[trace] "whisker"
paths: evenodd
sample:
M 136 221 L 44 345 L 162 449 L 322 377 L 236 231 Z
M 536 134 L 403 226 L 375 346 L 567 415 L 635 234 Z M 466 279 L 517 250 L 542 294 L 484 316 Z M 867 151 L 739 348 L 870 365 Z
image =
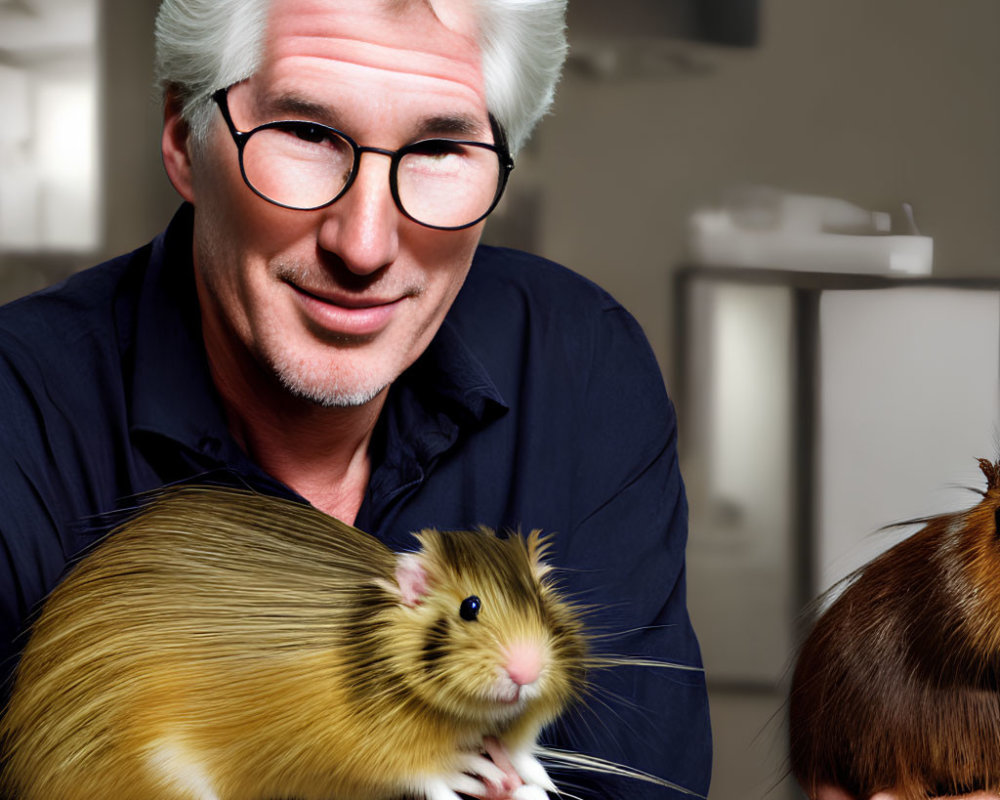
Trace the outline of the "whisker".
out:
M 705 796 L 684 787 L 678 784 L 640 770 L 624 766 L 615 762 L 593 756 L 562 750 L 555 748 L 539 747 L 534 751 L 537 756 L 557 766 L 590 770 L 605 774 L 632 778 L 673 790 L 692 797 L 704 798 Z

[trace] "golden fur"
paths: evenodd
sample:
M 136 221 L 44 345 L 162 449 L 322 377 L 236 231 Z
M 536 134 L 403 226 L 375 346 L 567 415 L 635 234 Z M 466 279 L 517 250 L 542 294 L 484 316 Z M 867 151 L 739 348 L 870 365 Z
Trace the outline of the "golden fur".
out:
M 21 660 L 12 700 L 0 728 L 6 759 L 1 786 L 23 800 L 202 800 L 261 800 L 276 798 L 377 800 L 420 789 L 423 777 L 462 771 L 459 750 L 478 750 L 484 736 L 496 736 L 514 750 L 531 746 L 540 729 L 581 693 L 586 647 L 577 613 L 549 584 L 540 536 L 498 538 L 490 532 L 420 532 L 420 560 L 429 576 L 430 592 L 416 605 L 403 602 L 395 579 L 398 557 L 373 538 L 304 505 L 236 490 L 186 488 L 164 492 L 134 519 L 119 527 L 76 567 L 48 599 Z M 505 646 L 521 637 L 542 643 L 546 666 L 537 693 L 515 704 L 496 702 L 496 676 Z M 480 597 L 483 608 L 474 623 L 459 619 L 458 606 L 471 594 Z

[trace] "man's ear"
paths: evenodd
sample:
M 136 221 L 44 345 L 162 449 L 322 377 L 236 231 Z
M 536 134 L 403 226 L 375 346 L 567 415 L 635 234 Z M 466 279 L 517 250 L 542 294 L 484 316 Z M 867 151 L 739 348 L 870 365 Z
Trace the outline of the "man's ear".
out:
M 194 203 L 194 192 L 192 180 L 190 149 L 190 127 L 181 114 L 181 102 L 175 90 L 171 89 L 167 91 L 164 103 L 164 120 L 161 144 L 163 163 L 169 179 L 180 195 L 189 202 Z

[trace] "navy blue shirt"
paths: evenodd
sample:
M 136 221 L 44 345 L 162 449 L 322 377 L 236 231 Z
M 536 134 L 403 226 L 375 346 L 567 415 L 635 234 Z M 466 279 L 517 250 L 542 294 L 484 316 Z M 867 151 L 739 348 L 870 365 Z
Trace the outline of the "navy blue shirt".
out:
M 562 267 L 524 253 L 480 246 L 465 285 L 427 351 L 392 386 L 371 443 L 371 479 L 355 524 L 397 549 L 413 549 L 410 533 L 425 527 L 541 529 L 553 535 L 552 559 L 569 594 L 595 610 L 588 623 L 595 632 L 614 634 L 600 647 L 613 653 L 700 666 L 700 656 L 685 606 L 686 501 L 677 462 L 675 416 L 647 342 L 635 320 L 601 289 Z M 102 532 L 98 516 L 132 503 L 136 494 L 176 481 L 223 473 L 238 483 L 283 496 L 298 497 L 249 459 L 230 436 L 203 350 L 191 258 L 192 211 L 185 205 L 164 234 L 142 248 L 0 309 L 0 657 L 5 675 L 13 668 L 27 622 L 75 556 Z M 711 766 L 707 697 L 702 673 L 622 666 L 593 674 L 593 695 L 546 734 L 546 741 L 645 770 L 705 795 Z M 558 777 L 570 793 L 582 797 L 671 797 L 674 791 L 576 772 Z

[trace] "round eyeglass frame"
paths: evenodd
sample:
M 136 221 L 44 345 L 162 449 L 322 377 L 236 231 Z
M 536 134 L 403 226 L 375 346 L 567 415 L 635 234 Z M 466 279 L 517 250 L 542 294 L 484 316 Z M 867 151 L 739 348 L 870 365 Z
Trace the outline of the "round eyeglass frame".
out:
M 475 141 L 442 138 L 424 139 L 395 150 L 358 145 L 348 134 L 330 126 L 306 120 L 283 119 L 265 123 L 245 132 L 237 129 L 230 113 L 228 105 L 229 86 L 213 92 L 212 99 L 218 106 L 238 150 L 238 158 L 242 177 L 246 185 L 257 195 L 271 204 L 292 210 L 313 211 L 330 206 L 346 194 L 351 187 L 358 173 L 362 153 L 370 152 L 387 156 L 391 159 L 389 177 L 390 191 L 397 209 L 408 219 L 424 227 L 439 230 L 460 230 L 471 227 L 483 220 L 495 209 L 503 194 L 514 162 L 510 155 L 503 129 L 490 113 L 489 120 L 495 144 Z M 319 205 L 306 207 L 294 206 L 279 202 L 265 195 L 252 184 L 247 175 L 244 164 L 244 150 L 249 139 L 259 131 L 281 127 L 291 123 L 302 123 L 330 132 L 344 140 L 352 148 L 353 158 L 351 171 L 342 189 L 330 200 Z M 407 211 L 400 200 L 397 179 L 397 169 L 402 157 L 434 141 L 440 141 L 486 149 L 497 154 L 499 165 L 497 187 L 493 200 L 485 212 L 470 222 L 455 226 L 440 226 L 427 223 L 416 218 Z

